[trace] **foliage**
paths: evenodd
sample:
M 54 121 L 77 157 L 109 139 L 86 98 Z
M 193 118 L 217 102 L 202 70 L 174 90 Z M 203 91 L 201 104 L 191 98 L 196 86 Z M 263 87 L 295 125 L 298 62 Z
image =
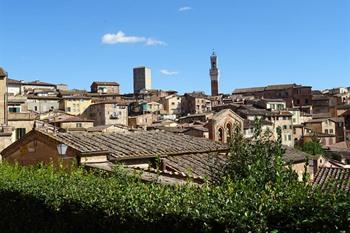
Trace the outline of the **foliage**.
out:
M 294 179 L 291 171 L 284 169 L 283 161 L 282 158 L 284 151 L 282 147 L 281 134 L 281 129 L 277 128 L 278 137 L 275 143 L 272 139 L 272 133 L 268 131 L 262 132 L 261 124 L 260 120 L 256 120 L 255 123 L 254 134 L 253 138 L 243 138 L 239 128 L 235 128 L 234 135 L 230 143 L 229 162 L 226 173 L 234 180 L 248 180 L 253 181 L 256 186 L 262 187 L 269 182 L 275 183 L 281 179 L 288 178 Z
M 323 149 L 321 144 L 316 140 L 311 140 L 313 141 L 306 142 L 301 145 L 300 149 L 303 151 L 312 155 L 324 155 L 324 149 Z
M 2 232 L 299 232 L 346 232 L 350 230 L 350 197 L 341 193 L 327 194 L 311 187 L 306 183 L 297 182 L 290 170 L 283 167 L 282 160 L 283 151 L 279 141 L 275 144 L 260 134 L 258 127 L 253 144 L 236 135 L 233 139 L 231 153 L 239 162 L 231 161 L 232 168 L 220 186 L 206 184 L 200 187 L 190 184 L 179 186 L 170 186 L 153 183 L 143 183 L 138 176 L 131 176 L 120 166 L 112 174 L 99 171 L 92 172 L 79 168 L 73 168 L 68 171 L 55 169 L 51 166 L 23 167 L 4 163 L 0 165 L 0 228 Z

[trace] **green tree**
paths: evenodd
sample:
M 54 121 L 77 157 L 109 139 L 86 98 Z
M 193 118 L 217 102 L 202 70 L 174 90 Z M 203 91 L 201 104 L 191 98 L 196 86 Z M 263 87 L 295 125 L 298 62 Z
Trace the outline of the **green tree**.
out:
M 280 182 L 283 180 L 292 180 L 295 178 L 290 169 L 286 168 L 284 165 L 282 157 L 284 153 L 284 149 L 282 148 L 281 133 L 281 129 L 277 128 L 278 136 L 276 141 L 271 140 L 272 138 L 272 132 L 268 131 L 262 133 L 261 121 L 256 119 L 253 138 L 245 139 L 238 128 L 234 129 L 234 134 L 231 140 L 229 154 L 228 153 L 229 162 L 226 171 L 229 178 L 235 180 L 246 180 L 253 181 L 257 187 L 264 187 L 266 183 L 273 183 Z
M 324 150 L 318 140 L 311 140 L 313 141 L 306 142 L 302 144 L 301 149 L 303 151 L 312 155 L 322 155 L 324 154 Z

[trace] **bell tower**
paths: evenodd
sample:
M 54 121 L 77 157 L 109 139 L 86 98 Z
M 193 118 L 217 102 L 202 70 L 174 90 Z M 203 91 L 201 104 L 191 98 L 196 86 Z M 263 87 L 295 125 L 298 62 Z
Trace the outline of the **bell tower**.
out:
M 210 57 L 211 66 L 210 70 L 211 88 L 211 95 L 213 96 L 217 96 L 219 92 L 218 89 L 219 69 L 218 71 L 217 64 L 217 56 L 214 50 L 212 54 Z
M 7 124 L 7 84 L 7 75 L 6 71 L 2 68 L 0 66 L 0 126 L 8 125 Z

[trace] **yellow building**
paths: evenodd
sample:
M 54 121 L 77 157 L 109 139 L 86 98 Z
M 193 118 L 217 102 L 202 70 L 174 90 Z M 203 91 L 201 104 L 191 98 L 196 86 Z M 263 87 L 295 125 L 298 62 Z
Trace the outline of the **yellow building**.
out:
M 82 96 L 64 96 L 60 101 L 60 109 L 65 111 L 67 113 L 74 115 L 79 115 L 85 111 L 91 104 L 91 99 L 90 97 Z

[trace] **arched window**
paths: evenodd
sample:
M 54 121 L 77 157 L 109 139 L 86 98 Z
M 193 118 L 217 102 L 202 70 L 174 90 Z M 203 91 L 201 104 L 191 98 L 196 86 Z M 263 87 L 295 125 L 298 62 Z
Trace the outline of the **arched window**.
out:
M 226 142 L 229 143 L 230 143 L 232 134 L 232 125 L 231 123 L 227 123 L 226 128 L 226 137 L 227 135 Z
M 218 141 L 223 142 L 224 138 L 223 136 L 225 135 L 223 135 L 224 133 L 224 132 L 222 128 L 219 128 L 218 131 Z

